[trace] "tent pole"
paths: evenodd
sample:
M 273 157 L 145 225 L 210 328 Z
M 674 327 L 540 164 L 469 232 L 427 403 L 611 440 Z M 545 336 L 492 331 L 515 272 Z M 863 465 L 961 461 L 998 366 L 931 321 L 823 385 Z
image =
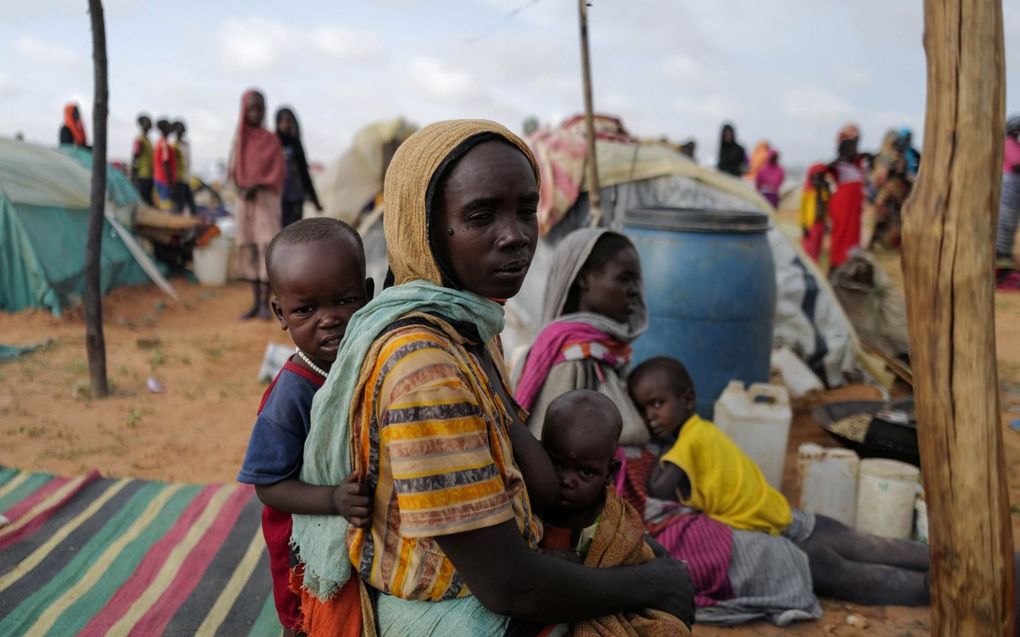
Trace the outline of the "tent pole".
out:
M 582 79 L 585 115 L 586 133 L 588 145 L 588 178 L 589 210 L 590 224 L 595 227 L 600 224 L 602 217 L 596 148 L 591 80 L 588 35 L 587 8 L 587 0 L 579 0 L 579 19 Z
M 931 549 L 932 635 L 978 637 L 1014 635 L 1014 560 L 999 405 L 994 324 L 994 244 L 1001 175 L 1004 132 L 1004 64 L 1002 8 L 999 0 L 926 0 L 924 41 L 927 58 L 927 99 L 923 157 L 916 187 L 904 210 L 903 265 L 920 448 L 928 511 Z
M 109 392 L 107 374 L 105 342 L 102 323 L 101 275 L 101 246 L 106 196 L 106 174 L 108 95 L 107 56 L 104 13 L 101 0 L 88 0 L 93 44 L 94 88 L 93 121 L 94 139 L 91 182 L 90 205 L 85 256 L 85 272 L 84 295 L 86 333 L 85 341 L 90 375 L 92 397 L 97 399 L 106 397 Z

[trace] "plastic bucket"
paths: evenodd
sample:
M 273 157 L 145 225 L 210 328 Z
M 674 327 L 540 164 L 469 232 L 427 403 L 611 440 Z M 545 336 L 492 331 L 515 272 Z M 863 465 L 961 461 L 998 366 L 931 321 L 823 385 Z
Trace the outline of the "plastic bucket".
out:
M 858 495 L 856 530 L 881 537 L 900 539 L 908 539 L 913 526 L 916 490 L 920 475 L 919 468 L 899 461 L 884 459 L 868 459 L 861 462 Z
M 196 247 L 193 252 L 193 271 L 200 284 L 207 286 L 222 286 L 226 284 L 228 276 L 228 269 L 231 251 L 231 242 L 221 237 L 217 237 L 210 241 L 208 245 L 201 247 Z
M 860 461 L 856 453 L 850 450 L 839 448 L 825 449 L 812 443 L 804 443 L 798 449 L 798 464 L 800 479 L 800 509 L 836 519 L 850 527 L 855 526 L 858 494 L 858 481 Z

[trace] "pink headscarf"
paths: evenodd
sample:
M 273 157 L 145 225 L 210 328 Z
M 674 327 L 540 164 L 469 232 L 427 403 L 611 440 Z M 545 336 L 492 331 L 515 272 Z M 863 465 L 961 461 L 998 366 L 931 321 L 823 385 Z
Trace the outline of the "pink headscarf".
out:
M 240 117 L 235 139 L 233 167 L 231 176 L 236 184 L 242 188 L 262 187 L 277 193 L 282 191 L 285 174 L 285 168 L 282 149 L 277 136 L 264 127 L 264 121 L 253 127 L 247 122 L 246 113 L 251 100 L 256 96 L 262 97 L 261 93 L 254 89 L 248 89 L 242 97 Z

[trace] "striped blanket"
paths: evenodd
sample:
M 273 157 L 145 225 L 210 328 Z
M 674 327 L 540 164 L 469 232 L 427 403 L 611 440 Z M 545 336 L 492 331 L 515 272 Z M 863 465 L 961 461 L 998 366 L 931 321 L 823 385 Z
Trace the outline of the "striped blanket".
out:
M 239 485 L 187 485 L 101 477 L 98 472 L 72 478 L 0 468 L 0 513 L 10 521 L 0 526 L 0 635 L 171 635 L 278 636 L 281 631 L 272 601 L 267 554 L 260 527 L 261 506 L 250 487 Z

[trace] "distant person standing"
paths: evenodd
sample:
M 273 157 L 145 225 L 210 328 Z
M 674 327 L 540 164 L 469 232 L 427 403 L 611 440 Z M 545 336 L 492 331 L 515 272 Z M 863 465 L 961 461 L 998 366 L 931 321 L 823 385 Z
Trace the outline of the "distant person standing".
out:
M 156 126 L 160 133 L 154 152 L 154 178 L 156 193 L 158 197 L 158 204 L 161 209 L 175 209 L 173 193 L 173 187 L 176 181 L 177 167 L 176 156 L 171 145 L 169 137 L 173 129 L 172 124 L 166 119 L 157 120 Z
M 908 178 L 912 182 L 916 176 L 919 170 L 920 154 L 912 145 L 912 131 L 908 128 L 904 127 L 899 132 L 898 146 L 903 156 L 906 163 L 906 170 Z
M 800 209 L 799 224 L 802 230 L 802 245 L 806 253 L 817 263 L 822 251 L 827 225 L 829 203 L 831 198 L 827 175 L 830 169 L 826 164 L 818 163 L 811 166 L 808 171 L 802 191 Z
M 1003 175 L 997 231 L 996 254 L 997 258 L 1012 261 L 1015 236 L 1020 215 L 1020 115 L 1015 115 L 1007 119 L 1004 152 Z
M 722 126 L 717 165 L 718 170 L 727 173 L 739 178 L 747 169 L 747 156 L 743 147 L 736 140 L 733 124 L 727 123 Z
M 306 200 L 312 202 L 318 212 L 323 212 L 310 176 L 301 138 L 299 123 L 292 109 L 284 106 L 276 111 L 276 131 L 282 150 L 286 168 L 281 205 L 282 209 L 281 226 L 285 227 L 292 223 L 301 219 L 303 215 L 303 207 Z
M 748 166 L 743 177 L 753 184 L 756 184 L 757 173 L 760 169 L 768 160 L 771 147 L 768 141 L 762 140 L 755 144 L 748 160 Z
M 64 108 L 64 115 L 63 124 L 59 131 L 59 145 L 64 146 L 73 146 L 83 148 L 88 148 L 85 128 L 81 118 L 79 107 L 74 103 L 67 103 Z
M 785 171 L 779 163 L 779 153 L 774 149 L 770 149 L 765 163 L 759 168 L 755 178 L 755 185 L 757 190 L 774 208 L 778 208 L 780 193 L 785 176 Z
M 152 119 L 145 113 L 138 115 L 137 122 L 140 131 L 133 144 L 131 167 L 131 178 L 142 200 L 150 206 L 154 205 L 153 196 L 154 180 L 153 182 L 154 154 L 153 148 L 149 137 L 149 132 L 152 127 Z
M 175 139 L 172 145 L 177 167 L 176 178 L 174 185 L 174 198 L 175 208 L 190 215 L 195 213 L 195 204 L 190 182 L 190 171 L 191 163 L 190 146 L 184 138 L 186 134 L 186 127 L 183 121 L 177 121 L 172 124 L 172 128 L 175 135 Z
M 697 143 L 695 139 L 689 138 L 679 147 L 679 152 L 693 161 L 697 163 L 696 151 L 697 153 Z
M 281 203 L 286 170 L 281 144 L 278 137 L 264 128 L 266 110 L 265 99 L 261 92 L 250 88 L 242 95 L 240 116 L 228 164 L 228 176 L 236 187 L 238 198 L 234 212 L 238 248 L 240 277 L 251 282 L 253 287 L 253 305 L 240 319 L 245 320 L 257 317 L 268 320 L 272 317 L 269 308 L 270 291 L 265 263 L 265 255 L 268 244 L 281 229 Z
M 864 159 L 858 151 L 860 132 L 856 125 L 848 124 L 840 130 L 837 137 L 838 147 L 838 157 L 828 166 L 837 188 L 832 196 L 830 204 L 831 233 L 829 263 L 831 269 L 839 268 L 848 258 L 851 250 L 859 246 L 860 241 L 865 179 Z

